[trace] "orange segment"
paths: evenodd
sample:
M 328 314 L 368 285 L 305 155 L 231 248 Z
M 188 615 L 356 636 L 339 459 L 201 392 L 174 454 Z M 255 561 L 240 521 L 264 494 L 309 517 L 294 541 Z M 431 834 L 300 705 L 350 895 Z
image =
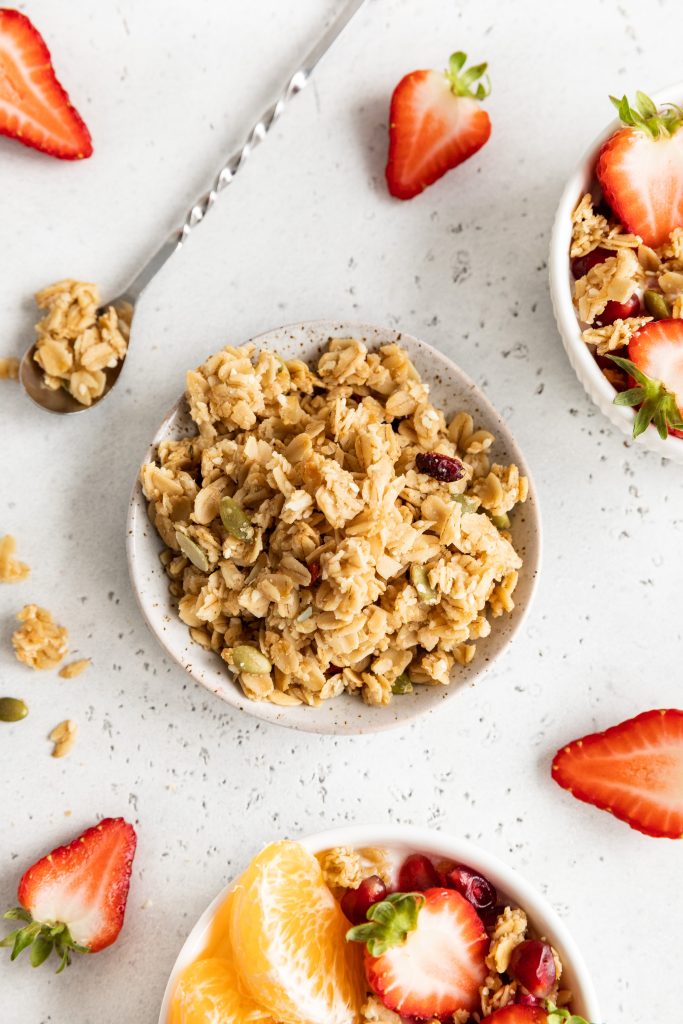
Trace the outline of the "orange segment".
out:
M 237 972 L 229 960 L 218 958 L 195 961 L 182 972 L 176 985 L 169 1017 L 169 1024 L 247 1024 L 252 1021 L 261 1024 L 273 1024 L 268 1015 L 240 990 Z
M 252 862 L 235 887 L 232 909 L 230 934 L 236 967 L 246 990 L 284 1024 L 356 1024 L 365 990 L 360 947 L 344 940 L 349 924 L 323 880 L 321 869 L 315 857 L 295 842 L 281 841 L 267 846 Z
M 202 958 L 211 958 L 215 957 L 233 959 L 229 933 L 230 923 L 234 893 L 231 891 L 222 902 L 212 919 L 201 953 Z

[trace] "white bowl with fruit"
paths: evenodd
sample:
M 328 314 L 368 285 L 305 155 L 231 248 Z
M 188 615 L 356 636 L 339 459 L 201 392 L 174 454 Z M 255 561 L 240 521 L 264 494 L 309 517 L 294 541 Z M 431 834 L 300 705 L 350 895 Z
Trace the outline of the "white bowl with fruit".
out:
M 683 463 L 683 247 L 683 121 L 683 114 L 677 106 L 683 96 L 683 84 L 676 84 L 651 99 L 639 92 L 632 107 L 624 97 L 617 102 L 620 117 L 599 134 L 568 180 L 559 203 L 552 234 L 549 265 L 551 295 L 557 324 L 571 365 L 591 399 L 613 424 L 641 446 L 673 461 Z M 583 198 L 592 198 L 578 211 Z
M 510 867 L 467 841 L 426 829 L 384 825 L 343 827 L 295 841 L 273 842 L 254 858 L 243 874 L 220 892 L 193 927 L 170 973 L 158 1024 L 237 1024 L 246 1020 L 295 1024 L 357 1024 L 438 1019 L 465 1023 L 486 1017 L 496 1024 L 580 1024 L 601 1019 L 595 992 L 583 959 L 567 929 L 548 902 Z

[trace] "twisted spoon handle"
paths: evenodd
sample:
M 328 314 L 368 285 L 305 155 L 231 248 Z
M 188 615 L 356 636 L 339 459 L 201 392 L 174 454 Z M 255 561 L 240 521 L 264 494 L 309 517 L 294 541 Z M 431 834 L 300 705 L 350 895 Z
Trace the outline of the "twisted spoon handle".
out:
M 343 9 L 289 79 L 277 98 L 254 124 L 241 148 L 230 156 L 216 176 L 212 187 L 192 205 L 181 228 L 174 231 L 137 274 L 120 297 L 134 304 L 142 292 L 174 252 L 182 246 L 192 229 L 203 220 L 215 202 L 221 191 L 229 185 L 257 145 L 264 139 L 291 99 L 305 87 L 315 67 L 334 42 L 365 0 L 349 0 Z

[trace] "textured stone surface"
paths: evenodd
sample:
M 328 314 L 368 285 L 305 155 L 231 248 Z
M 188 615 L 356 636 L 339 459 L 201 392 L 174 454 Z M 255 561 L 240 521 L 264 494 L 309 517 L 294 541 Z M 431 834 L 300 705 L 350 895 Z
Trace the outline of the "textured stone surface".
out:
M 125 931 L 115 948 L 71 969 L 71 979 L 0 961 L 0 1018 L 4 1024 L 154 1024 L 167 974 L 185 933 L 217 889 L 263 842 L 349 821 L 409 821 L 465 834 L 508 859 L 546 893 L 569 923 L 593 971 L 605 1017 L 613 1024 L 637 1024 L 676 1017 L 668 963 L 675 935 L 681 852 L 672 842 L 649 840 L 565 795 L 549 779 L 549 758 L 562 742 L 654 706 L 680 705 L 681 613 L 677 571 L 683 552 L 683 483 L 679 469 L 632 447 L 590 406 L 567 363 L 553 322 L 546 286 L 546 257 L 552 213 L 566 172 L 610 114 L 607 93 L 659 88 L 675 78 L 680 61 L 677 4 L 578 0 L 569 7 L 533 0 L 505 5 L 489 0 L 372 0 L 202 227 L 152 286 L 139 311 L 130 360 L 116 393 L 95 412 L 59 420 L 34 410 L 12 383 L 1 382 L 0 530 L 13 532 L 33 572 L 28 582 L 0 590 L 0 689 L 31 704 L 27 720 L 1 729 L 0 904 L 11 905 L 21 867 L 103 815 L 125 814 L 139 829 L 139 845 Z M 545 567 L 536 606 L 514 651 L 484 682 L 436 715 L 398 733 L 346 740 L 298 735 L 233 715 L 168 663 L 141 621 L 125 572 L 123 523 L 138 459 L 162 414 L 182 388 L 182 372 L 222 341 L 238 341 L 279 323 L 328 316 L 398 324 L 452 355 L 505 413 L 536 474 L 545 521 Z M 0 139 L 0 208 L 5 258 L 0 283 L 3 355 L 19 354 L 32 335 L 32 291 L 64 275 L 88 277 L 113 292 L 181 213 L 334 7 L 328 0 L 168 3 L 33 2 L 27 7 L 53 48 L 56 67 L 93 132 L 96 156 L 80 165 L 60 164 Z M 387 103 L 392 87 L 405 70 L 440 63 L 458 46 L 491 62 L 493 136 L 484 152 L 410 204 L 390 201 L 383 184 Z M 44 604 L 68 627 L 75 656 L 92 656 L 94 665 L 73 681 L 29 671 L 14 661 L 9 644 L 13 614 L 27 600 Z M 46 734 L 66 716 L 81 725 L 71 756 L 52 761 Z

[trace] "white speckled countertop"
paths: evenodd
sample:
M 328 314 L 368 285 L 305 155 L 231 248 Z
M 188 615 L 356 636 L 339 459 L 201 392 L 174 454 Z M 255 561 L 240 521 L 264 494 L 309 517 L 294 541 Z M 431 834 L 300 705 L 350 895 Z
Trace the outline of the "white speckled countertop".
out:
M 586 952 L 608 1024 L 637 1024 L 673 1018 L 680 999 L 671 984 L 671 957 L 680 929 L 680 847 L 646 838 L 562 793 L 549 778 L 549 758 L 562 742 L 654 706 L 680 706 L 680 567 L 683 554 L 683 478 L 679 469 L 627 444 L 590 405 L 567 363 L 552 318 L 545 279 L 549 226 L 564 175 L 610 113 L 607 93 L 659 88 L 679 76 L 681 12 L 674 0 L 504 4 L 489 0 L 371 0 L 209 218 L 151 287 L 138 313 L 135 344 L 117 393 L 96 411 L 61 420 L 39 413 L 13 384 L 0 383 L 0 532 L 13 532 L 33 572 L 28 582 L 1 591 L 0 689 L 31 704 L 27 720 L 1 729 L 0 905 L 13 905 L 18 874 L 36 857 L 105 815 L 126 815 L 140 836 L 125 930 L 114 948 L 71 969 L 69 978 L 0 959 L 0 1020 L 5 1024 L 154 1024 L 169 968 L 191 923 L 227 877 L 266 841 L 355 820 L 412 822 L 461 833 L 506 858 L 549 896 Z M 545 567 L 535 608 L 512 652 L 476 689 L 466 690 L 441 713 L 397 733 L 335 740 L 267 727 L 216 702 L 167 661 L 142 622 L 127 580 L 123 522 L 137 461 L 161 416 L 182 388 L 182 372 L 221 342 L 238 341 L 283 322 L 328 316 L 399 325 L 452 355 L 506 415 L 536 475 L 545 523 Z M 0 139 L 0 179 L 2 354 L 19 354 L 32 337 L 32 291 L 62 276 L 82 276 L 113 292 L 179 217 L 333 9 L 333 0 L 160 2 L 22 2 L 49 40 L 58 71 L 92 130 L 96 156 L 80 165 L 61 164 Z M 410 204 L 390 201 L 383 184 L 388 97 L 399 76 L 413 67 L 440 65 L 455 47 L 491 61 L 493 137 L 484 152 Z M 77 680 L 30 672 L 14 660 L 9 643 L 13 614 L 28 600 L 44 604 L 69 628 L 72 645 L 95 664 Z M 46 732 L 66 715 L 80 723 L 79 741 L 70 758 L 51 760 Z

